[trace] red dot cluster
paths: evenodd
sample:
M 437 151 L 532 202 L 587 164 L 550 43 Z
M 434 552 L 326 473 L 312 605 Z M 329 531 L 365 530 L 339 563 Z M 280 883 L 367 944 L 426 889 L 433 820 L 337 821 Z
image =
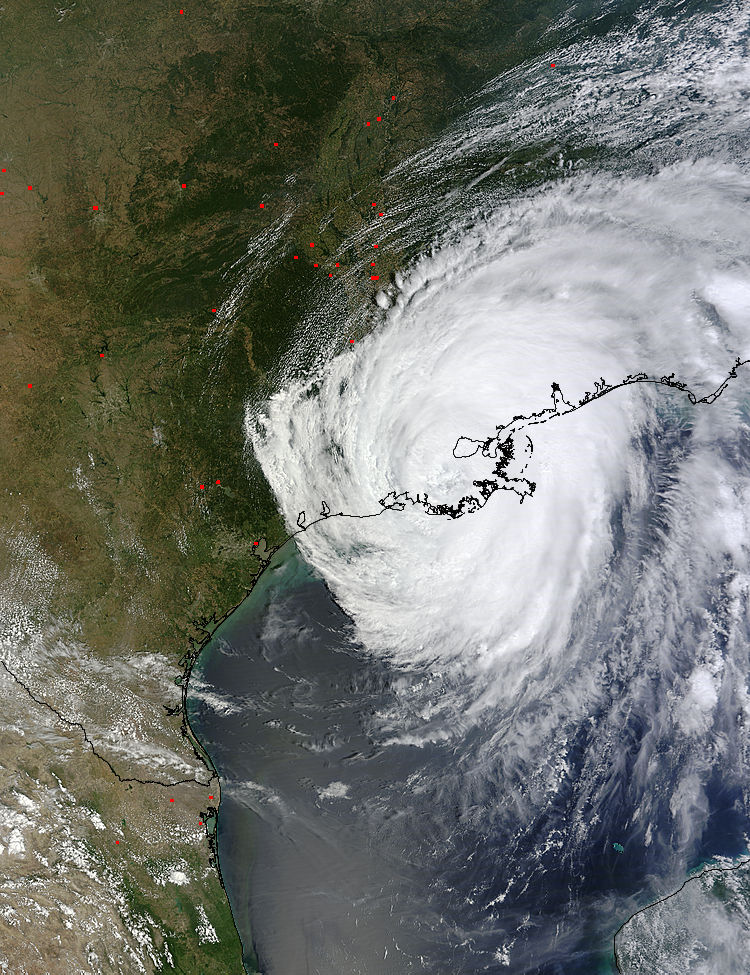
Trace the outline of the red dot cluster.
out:
M 370 274 L 370 281 L 378 281 L 380 276 L 375 274 Z M 300 261 L 300 254 L 292 254 L 292 261 Z M 320 269 L 321 265 L 319 261 L 315 261 L 312 266 L 316 269 Z M 313 241 L 309 241 L 309 248 L 314 249 L 317 244 Z M 273 148 L 279 148 L 280 144 L 277 140 L 272 143 Z M 376 122 L 383 122 L 383 115 L 377 115 Z M 259 209 L 266 209 L 266 203 L 259 203 Z M 385 214 L 384 211 L 378 211 L 377 216 L 382 218 Z M 391 95 L 391 102 L 397 101 L 397 95 Z M 365 121 L 365 127 L 371 127 L 371 121 Z M 329 278 L 333 278 L 334 272 L 329 270 L 328 274 Z M 378 204 L 375 202 L 371 202 L 371 206 L 374 210 Z M 334 267 L 339 268 L 341 263 L 336 262 Z M 371 268 L 376 266 L 374 261 L 370 263 Z M 373 248 L 378 249 L 379 245 L 374 243 Z
M 100 209 L 99 204 L 92 204 L 92 212 L 97 213 Z M 370 281 L 378 281 L 380 276 L 376 274 L 370 274 Z M 259 209 L 266 209 L 266 202 L 259 202 Z M 280 148 L 280 143 L 275 140 L 272 144 L 274 148 Z M 181 189 L 187 189 L 187 182 L 180 182 Z M 315 249 L 315 241 L 310 241 L 309 244 L 310 249 Z M 377 122 L 382 122 L 383 116 L 379 115 L 375 117 Z M 33 184 L 27 184 L 27 191 L 33 191 Z M 391 95 L 391 102 L 397 101 L 397 95 Z M 296 261 L 300 259 L 298 254 L 294 254 L 292 259 Z M 313 265 L 314 268 L 320 268 L 320 263 L 316 261 Z M 179 14 L 184 16 L 184 8 L 179 8 Z M 384 211 L 379 211 L 377 216 L 384 217 Z M 217 307 L 211 309 L 212 314 L 217 314 Z M 5 190 L 0 189 L 0 196 L 5 196 Z M 0 172 L 7 173 L 7 168 L 3 167 Z M 329 270 L 329 278 L 333 278 L 333 272 Z M 366 126 L 371 127 L 371 121 L 366 121 Z M 199 485 L 201 491 L 205 489 L 204 484 Z M 370 263 L 371 268 L 376 266 L 374 261 Z M 336 261 L 335 267 L 340 268 L 340 263 Z M 99 357 L 104 358 L 104 352 L 100 352 Z M 32 383 L 28 383 L 28 389 L 33 388 Z M 376 203 L 372 201 L 371 205 L 374 210 Z M 379 245 L 373 243 L 373 248 L 377 249 Z M 216 484 L 220 485 L 220 480 L 216 480 Z

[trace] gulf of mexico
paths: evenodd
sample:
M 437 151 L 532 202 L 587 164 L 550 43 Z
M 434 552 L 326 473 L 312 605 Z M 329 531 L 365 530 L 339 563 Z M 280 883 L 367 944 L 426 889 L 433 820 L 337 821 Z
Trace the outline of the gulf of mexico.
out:
M 246 601 L 221 627 L 203 653 L 192 678 L 189 705 L 191 725 L 206 748 L 222 780 L 222 800 L 217 835 L 221 871 L 251 971 L 257 956 L 262 972 L 292 973 L 309 971 L 395 973 L 419 970 L 434 946 L 434 933 L 420 936 L 419 901 L 427 879 L 422 867 L 410 864 L 407 850 L 399 862 L 377 844 L 378 821 L 400 813 L 387 798 L 394 784 L 404 783 L 425 761 L 424 749 L 377 745 L 368 730 L 369 717 L 395 693 L 390 669 L 352 644 L 350 622 L 289 541 L 275 556 Z
M 217 837 L 221 871 L 244 947 L 246 968 L 272 975 L 307 973 L 382 975 L 421 972 L 443 975 L 480 972 L 538 972 L 577 975 L 612 972 L 609 937 L 623 917 L 623 896 L 640 885 L 620 855 L 594 850 L 572 894 L 561 856 L 535 848 L 533 836 L 519 844 L 492 821 L 492 810 L 504 797 L 485 795 L 480 804 L 471 800 L 472 750 L 481 743 L 482 729 L 467 734 L 460 744 L 427 737 L 416 746 L 388 717 L 404 713 L 404 702 L 413 696 L 424 721 L 424 686 L 440 684 L 435 674 L 399 671 L 354 643 L 351 622 L 290 541 L 274 557 L 248 598 L 214 635 L 192 676 L 189 703 L 191 725 L 206 748 L 223 782 Z M 526 875 L 526 891 L 505 903 L 501 892 L 510 882 L 521 888 Z M 508 952 L 526 918 L 525 946 L 516 943 L 512 964 Z
M 252 945 L 266 973 L 497 973 L 571 975 L 611 971 L 611 934 L 640 898 L 673 881 L 686 856 L 713 855 L 715 840 L 739 850 L 746 817 L 740 692 L 727 681 L 715 727 L 695 720 L 695 700 L 686 689 L 709 646 L 716 673 L 747 673 L 741 613 L 734 617 L 731 573 L 744 571 L 737 528 L 728 565 L 718 564 L 695 474 L 718 468 L 723 449 L 734 452 L 735 425 L 694 439 L 688 422 L 664 416 L 653 426 L 659 436 L 639 439 L 646 479 L 603 527 L 617 542 L 614 560 L 576 609 L 574 645 L 543 648 L 547 656 L 576 663 L 526 681 L 527 696 L 507 694 L 512 675 L 497 681 L 499 704 L 470 727 L 460 707 L 471 695 L 441 672 L 394 670 L 386 650 L 377 661 L 353 641 L 351 623 L 291 546 L 278 555 L 246 603 L 219 631 L 195 676 L 194 723 L 224 781 L 219 844 L 224 875 L 250 963 Z M 628 151 L 633 131 L 650 133 L 666 166 L 684 140 L 686 160 L 705 151 L 704 107 L 715 103 L 712 78 L 723 79 L 733 60 L 722 55 L 705 78 L 705 94 L 682 88 L 684 42 L 664 45 L 661 22 L 653 30 L 621 35 L 619 59 L 632 73 L 611 78 L 614 37 L 569 53 L 554 85 L 538 64 L 514 80 L 505 76 L 487 111 L 480 106 L 457 150 L 453 132 L 416 167 L 424 181 L 442 165 L 447 189 L 471 175 L 493 203 L 489 185 L 505 149 L 530 123 L 529 152 L 545 159 L 544 132 L 560 140 L 559 168 L 582 201 L 601 174 L 586 174 L 588 154 L 567 148 L 598 136 L 626 166 L 629 199 L 645 224 L 656 199 L 647 186 L 655 150 Z M 263 470 L 276 466 L 282 488 L 299 457 L 310 460 L 299 484 L 314 484 L 338 440 L 323 423 L 318 454 L 311 434 L 291 442 L 289 415 Z M 702 198 L 741 178 L 708 161 L 677 171 L 677 189 L 660 192 L 684 256 L 692 245 L 682 235 L 683 175 L 701 180 Z M 404 643 L 403 662 L 436 657 L 421 608 L 434 600 L 439 637 L 454 594 L 439 585 L 406 607 L 419 625 Z M 383 469 L 399 470 L 410 439 L 385 437 L 376 429 L 369 440 L 393 452 L 394 462 L 354 471 L 341 505 L 351 504 L 364 484 L 380 490 Z M 709 147 L 717 160 L 733 159 L 745 116 L 732 103 L 713 129 Z M 473 576 L 507 579 L 507 563 L 492 550 L 455 584 L 461 602 Z M 367 435 L 377 396 L 363 397 L 363 420 L 341 409 L 342 382 L 334 382 L 331 414 Z M 530 604 L 565 521 L 538 537 L 539 572 L 528 574 Z M 630 241 L 617 259 L 593 260 L 592 294 L 606 294 L 607 271 L 640 252 Z M 562 266 L 555 312 L 567 301 L 569 276 L 583 266 L 578 232 Z M 674 345 L 686 337 L 685 322 L 695 322 L 688 358 L 715 326 L 691 314 L 675 319 Z M 412 219 L 402 221 L 414 241 L 434 238 L 422 215 L 437 213 L 414 196 Z M 624 290 L 628 303 L 612 318 L 629 324 L 643 274 L 636 265 Z M 542 256 L 527 278 L 554 295 L 550 256 Z M 678 274 L 661 267 L 658 291 L 693 285 L 681 262 Z M 433 553 L 436 582 L 454 580 L 440 548 Z M 601 226 L 620 227 L 625 210 L 611 214 L 607 192 Z M 364 538 L 378 565 L 393 569 L 387 551 Z M 328 578 L 354 577 L 352 562 L 341 558 Z M 641 340 L 627 368 L 658 368 L 644 359 Z M 742 471 L 728 478 L 726 496 L 740 498 Z M 652 331 L 653 302 L 644 300 L 643 336 Z M 419 418 L 423 417 L 435 385 L 420 388 Z M 726 363 L 746 344 L 740 336 L 721 353 Z M 674 505 L 663 486 L 675 483 L 686 491 Z M 384 389 L 402 355 L 386 357 Z M 414 556 L 415 536 L 389 550 Z M 408 379 L 428 372 L 422 350 Z M 732 296 L 719 277 L 706 294 Z M 559 206 L 548 209 L 552 233 L 561 225 Z M 704 807 L 713 841 L 701 846 Z M 693 52 L 694 63 L 709 64 L 710 47 Z M 692 521 L 671 511 L 685 511 L 684 496 L 695 504 Z M 701 788 L 712 764 L 722 781 Z M 290 526 L 303 503 L 288 497 Z M 323 478 L 318 497 L 328 497 L 333 477 Z M 589 355 L 593 332 L 585 331 L 581 355 Z M 556 483 L 534 503 L 559 497 Z M 727 52 L 741 41 L 726 27 Z M 571 497 L 590 497 L 591 478 Z M 559 463 L 559 485 L 575 484 Z M 456 194 L 444 193 L 445 208 L 456 209 Z M 356 612 L 380 586 L 349 606 Z M 634 127 L 632 106 L 641 107 L 643 121 Z M 685 37 L 712 36 L 687 25 Z M 591 463 L 594 473 L 608 453 L 603 449 Z M 495 419 L 494 392 L 485 417 Z M 675 368 L 672 347 L 664 371 Z M 683 466 L 689 448 L 696 466 Z M 478 319 L 468 316 L 473 340 Z M 570 455 L 585 441 L 572 439 Z

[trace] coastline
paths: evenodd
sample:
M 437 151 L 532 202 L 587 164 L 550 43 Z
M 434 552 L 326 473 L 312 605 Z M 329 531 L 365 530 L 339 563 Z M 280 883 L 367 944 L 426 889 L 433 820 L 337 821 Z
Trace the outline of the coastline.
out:
M 613 934 L 613 954 L 615 966 L 619 975 L 625 975 L 625 970 L 621 965 L 621 958 L 618 953 L 617 940 L 628 925 L 636 918 L 676 897 L 687 887 L 711 874 L 732 873 L 750 865 L 750 854 L 742 858 L 739 862 L 727 867 L 709 866 L 705 862 L 675 890 L 664 896 L 650 902 L 630 915 Z
M 525 417 L 515 417 L 511 423 L 497 428 L 497 435 L 485 441 L 473 441 L 486 457 L 495 457 L 500 453 L 501 459 L 494 470 L 493 490 L 486 489 L 487 482 L 474 482 L 481 487 L 480 498 L 463 499 L 456 505 L 434 505 L 428 502 L 426 495 L 412 495 L 407 491 L 397 495 L 394 491 L 380 502 L 381 510 L 367 514 L 357 515 L 341 511 L 332 513 L 326 503 L 322 501 L 322 514 L 308 523 L 304 510 L 297 517 L 298 528 L 272 549 L 265 549 L 266 539 L 261 540 L 265 557 L 257 574 L 241 599 L 226 610 L 220 617 L 200 618 L 193 622 L 201 636 L 191 639 L 189 648 L 180 660 L 184 672 L 179 680 L 182 690 L 182 733 L 189 742 L 195 754 L 211 774 L 210 782 L 216 782 L 219 796 L 217 804 L 208 808 L 205 814 L 206 832 L 209 845 L 209 862 L 216 868 L 221 886 L 229 899 L 221 868 L 218 841 L 218 826 L 221 798 L 221 780 L 213 761 L 190 723 L 188 704 L 190 678 L 201 655 L 223 623 L 229 620 L 252 594 L 276 555 L 292 540 L 316 525 L 331 518 L 367 519 L 377 517 L 390 510 L 403 511 L 407 502 L 424 508 L 429 515 L 456 518 L 479 511 L 497 489 L 509 489 L 519 494 L 522 502 L 525 493 L 533 494 L 534 484 L 528 492 L 519 492 L 516 480 L 505 476 L 504 456 L 499 448 L 510 441 L 511 432 L 528 425 L 538 425 L 571 413 L 626 385 L 642 383 L 663 385 L 685 393 L 692 405 L 711 405 L 718 399 L 741 367 L 750 362 L 738 358 L 725 379 L 715 391 L 699 397 L 671 375 L 653 378 L 641 373 L 629 376 L 618 384 L 597 386 L 596 394 L 588 393 L 576 404 L 564 400 L 557 384 L 553 382 L 552 393 L 553 406 Z M 675 892 L 637 911 L 618 928 L 613 938 L 613 959 L 618 972 L 622 972 L 617 955 L 617 936 L 634 917 L 680 892 Z M 243 965 L 246 955 L 253 967 L 249 975 L 260 975 L 257 958 L 253 947 L 244 946 L 230 902 L 229 906 L 237 936 L 243 949 Z M 460 437 L 454 449 L 454 457 L 460 442 L 468 438 Z
M 216 870 L 221 888 L 224 892 L 242 955 L 242 961 L 247 975 L 262 975 L 252 944 L 247 946 L 242 939 L 229 896 L 222 871 L 218 839 L 218 830 L 222 790 L 221 778 L 208 752 L 204 747 L 191 724 L 188 706 L 190 679 L 202 653 L 211 641 L 218 628 L 238 610 L 253 591 L 271 561 L 271 556 L 288 542 L 288 537 L 271 553 L 242 598 L 230 607 L 218 618 L 200 618 L 192 622 L 195 628 L 203 633 L 202 637 L 191 638 L 189 647 L 181 659 L 180 664 L 183 668 L 183 674 L 178 680 L 181 686 L 182 734 L 190 744 L 196 756 L 205 766 L 211 775 L 209 782 L 214 783 L 218 794 L 215 804 L 207 808 L 204 821 L 209 849 L 209 865 Z

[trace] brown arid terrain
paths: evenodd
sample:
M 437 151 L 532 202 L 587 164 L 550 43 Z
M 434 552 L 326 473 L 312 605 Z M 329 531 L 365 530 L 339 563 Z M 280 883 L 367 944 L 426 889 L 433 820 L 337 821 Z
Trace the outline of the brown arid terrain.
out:
M 518 58 L 553 18 L 549 5 L 435 2 L 253 3 L 217 0 L 190 6 L 73 0 L 69 5 L 11 0 L 0 7 L 0 518 L 0 741 L 0 972 L 12 973 L 243 972 L 242 952 L 212 850 L 220 786 L 185 725 L 182 696 L 185 674 L 214 620 L 240 601 L 285 533 L 269 490 L 243 445 L 242 418 L 246 399 L 267 391 L 274 368 L 299 338 L 307 291 L 334 274 L 301 251 L 314 238 L 320 263 L 386 204 L 379 181 L 391 167 L 446 123 L 462 95 Z M 369 243 L 361 243 L 368 268 L 351 301 L 372 301 Z M 382 277 L 408 257 L 394 244 L 377 258 Z M 254 281 L 239 297 L 232 284 L 251 263 Z

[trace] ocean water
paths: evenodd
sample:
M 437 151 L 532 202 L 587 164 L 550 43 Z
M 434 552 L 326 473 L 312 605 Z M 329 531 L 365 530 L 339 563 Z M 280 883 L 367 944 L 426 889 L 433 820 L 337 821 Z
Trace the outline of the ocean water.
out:
M 246 403 L 247 447 L 264 469 L 295 541 L 279 552 L 246 603 L 216 634 L 191 685 L 197 730 L 225 780 L 218 844 L 234 912 L 265 973 L 495 973 L 573 975 L 614 971 L 612 936 L 629 914 L 682 883 L 691 866 L 716 856 L 733 857 L 747 849 L 750 575 L 748 369 L 734 364 L 750 355 L 749 7 L 682 3 L 593 10 L 587 25 L 571 17 L 568 41 L 551 56 L 506 72 L 479 92 L 443 137 L 393 170 L 386 184 L 395 204 L 375 243 L 414 247 L 414 260 L 357 310 L 333 297 L 312 306 L 305 350 L 320 349 L 312 369 L 285 363 L 270 401 Z M 660 952 L 658 972 L 684 974 L 691 952 Z M 367 338 L 341 349 L 353 323 L 368 326 Z M 649 960 L 634 946 L 628 973 L 648 971 Z M 722 938 L 740 915 L 722 915 Z M 665 942 L 657 919 L 648 943 Z M 369 226 L 351 243 L 373 242 Z
M 392 705 L 397 696 L 392 669 L 366 654 L 353 638 L 353 626 L 291 541 L 275 557 L 258 587 L 212 642 L 202 661 L 192 700 L 191 720 L 209 749 L 223 780 L 219 838 L 222 871 L 242 935 L 254 944 L 263 971 L 301 972 L 328 965 L 328 971 L 379 972 L 423 969 L 398 951 L 397 940 L 412 940 L 423 951 L 429 951 L 431 938 L 412 928 L 414 902 L 422 897 L 429 876 L 411 854 L 395 863 L 378 848 L 375 831 L 403 812 L 389 792 L 402 789 L 421 768 L 425 752 L 402 746 L 388 747 L 373 737 L 372 719 L 375 708 Z
M 222 776 L 222 802 L 218 838 L 224 879 L 249 960 L 253 949 L 262 971 L 386 973 L 421 971 L 439 973 L 504 970 L 516 928 L 527 928 L 524 963 L 539 971 L 610 972 L 611 933 L 619 925 L 631 886 L 629 861 L 615 853 L 605 836 L 590 853 L 587 880 L 576 893 L 574 910 L 553 855 L 539 851 L 534 837 L 509 849 L 507 836 L 464 794 L 460 768 L 483 743 L 479 728 L 461 741 L 437 740 L 419 745 L 398 741 L 382 725 L 383 714 L 401 711 L 404 694 L 420 695 L 436 675 L 397 668 L 368 653 L 356 640 L 353 625 L 291 541 L 276 555 L 260 585 L 210 644 L 193 684 L 191 720 Z M 527 860 L 533 880 L 510 909 L 502 907 L 505 889 Z

